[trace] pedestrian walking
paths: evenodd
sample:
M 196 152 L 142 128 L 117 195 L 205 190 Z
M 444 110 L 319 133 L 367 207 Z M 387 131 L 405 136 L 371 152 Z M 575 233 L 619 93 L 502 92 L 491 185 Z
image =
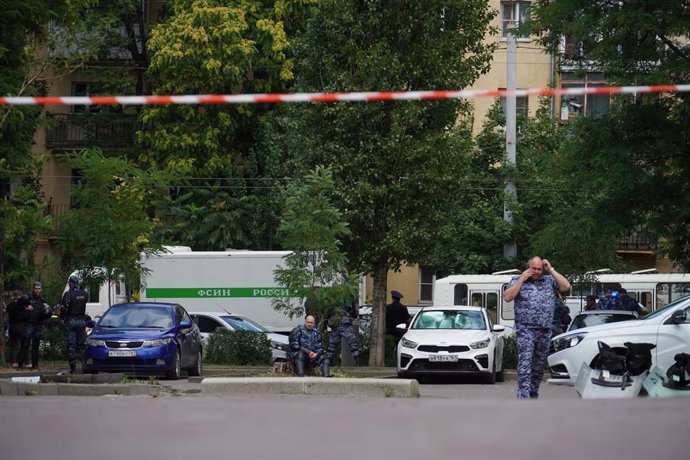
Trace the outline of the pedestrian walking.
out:
M 518 381 L 517 398 L 522 399 L 539 397 L 539 387 L 542 381 L 547 357 L 557 291 L 562 292 L 571 288 L 568 281 L 552 267 L 548 260 L 535 256 L 528 261 L 528 268 L 520 275 L 512 278 L 504 294 L 504 301 L 509 302 L 514 301 L 515 326 L 518 354 L 518 362 L 517 367 Z M 544 270 L 548 271 L 550 275 L 544 275 Z

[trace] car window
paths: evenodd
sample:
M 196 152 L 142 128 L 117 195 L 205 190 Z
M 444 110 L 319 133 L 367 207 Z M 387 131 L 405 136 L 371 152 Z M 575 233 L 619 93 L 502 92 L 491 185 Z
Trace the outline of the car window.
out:
M 173 318 L 170 308 L 164 307 L 139 307 L 124 306 L 120 307 L 112 307 L 103 315 L 98 324 L 100 327 L 113 328 L 169 328 L 173 326 Z
M 257 324 L 247 319 L 235 316 L 225 315 L 220 318 L 227 323 L 235 330 L 245 330 L 253 332 L 266 332 L 268 331 Z
M 569 331 L 581 328 L 623 321 L 637 319 L 634 315 L 623 313 L 608 313 L 604 314 L 577 314 L 568 328 Z
M 225 329 L 222 324 L 215 320 L 215 319 L 203 316 L 196 315 L 197 322 L 197 326 L 199 327 L 200 332 L 205 333 L 210 333 L 215 332 L 219 328 Z
M 486 329 L 486 325 L 483 314 L 479 311 L 438 310 L 422 311 L 416 318 L 410 329 L 460 329 L 479 330 Z

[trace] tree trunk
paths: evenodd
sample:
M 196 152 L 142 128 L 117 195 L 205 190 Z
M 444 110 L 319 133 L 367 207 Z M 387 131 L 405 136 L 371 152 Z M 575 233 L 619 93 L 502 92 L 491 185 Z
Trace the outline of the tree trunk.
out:
M 386 259 L 381 259 L 374 268 L 373 275 L 372 324 L 370 342 L 370 350 L 369 365 L 375 367 L 381 367 L 385 365 L 385 314 L 388 264 Z

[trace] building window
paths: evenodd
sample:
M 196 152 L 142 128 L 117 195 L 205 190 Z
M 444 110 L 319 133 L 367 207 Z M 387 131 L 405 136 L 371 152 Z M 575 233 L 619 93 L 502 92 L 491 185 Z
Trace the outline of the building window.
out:
M 78 82 L 72 82 L 72 96 L 80 97 L 84 97 L 89 96 L 94 92 L 94 83 Z M 83 113 L 90 112 L 92 113 L 101 111 L 100 110 L 99 106 L 93 105 L 73 105 L 72 111 L 75 113 Z
M 529 100 L 528 96 L 516 96 L 516 114 L 523 117 L 527 118 L 529 115 Z M 500 101 L 501 103 L 501 108 L 504 114 L 506 113 L 506 98 L 502 97 Z M 505 87 L 500 89 L 505 90 Z
M 607 112 L 609 107 L 610 95 L 604 94 L 590 94 L 588 95 L 567 95 L 561 97 L 560 105 L 561 109 L 560 120 L 563 123 L 569 122 L 581 117 L 596 117 L 601 116 Z M 582 75 L 571 72 L 565 72 L 561 74 L 561 88 L 578 87 L 594 87 L 599 86 L 603 87 L 608 86 L 603 74 L 596 72 L 588 72 Z
M 420 267 L 419 274 L 419 303 L 429 303 L 433 301 L 433 286 L 435 279 L 434 271 L 428 267 Z
M 530 15 L 530 1 L 501 1 L 501 37 L 506 38 L 509 26 L 520 27 L 525 24 L 529 23 Z M 519 38 L 525 39 L 530 37 L 527 32 L 522 31 L 516 36 Z

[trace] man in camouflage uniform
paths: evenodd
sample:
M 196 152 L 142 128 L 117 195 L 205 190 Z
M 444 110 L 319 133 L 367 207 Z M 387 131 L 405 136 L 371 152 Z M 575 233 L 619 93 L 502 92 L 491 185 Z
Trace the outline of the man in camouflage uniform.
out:
M 350 347 L 351 353 L 356 365 L 359 365 L 359 351 L 356 327 L 352 322 L 359 317 L 358 304 L 354 301 L 342 305 L 338 309 L 336 316 L 337 325 L 332 328 L 329 341 L 327 353 L 327 357 L 329 364 L 334 363 L 335 351 L 336 347 L 341 341 L 343 337 Z
M 322 376 L 326 377 L 330 377 L 329 362 L 325 360 L 323 346 L 323 336 L 315 327 L 315 317 L 307 314 L 304 325 L 296 326 L 289 335 L 289 356 L 293 363 L 297 375 L 301 377 L 305 376 L 305 370 L 316 365 L 320 367 Z
M 504 301 L 509 302 L 514 301 L 515 325 L 518 353 L 518 362 L 517 366 L 518 382 L 517 398 L 521 399 L 528 398 L 539 398 L 539 387 L 543 378 L 545 364 L 547 356 L 556 296 L 556 291 L 567 291 L 570 287 L 569 282 L 552 267 L 548 260 L 535 256 L 529 260 L 527 269 L 520 275 L 512 278 L 504 294 Z M 543 275 L 544 269 L 548 270 L 551 275 Z

